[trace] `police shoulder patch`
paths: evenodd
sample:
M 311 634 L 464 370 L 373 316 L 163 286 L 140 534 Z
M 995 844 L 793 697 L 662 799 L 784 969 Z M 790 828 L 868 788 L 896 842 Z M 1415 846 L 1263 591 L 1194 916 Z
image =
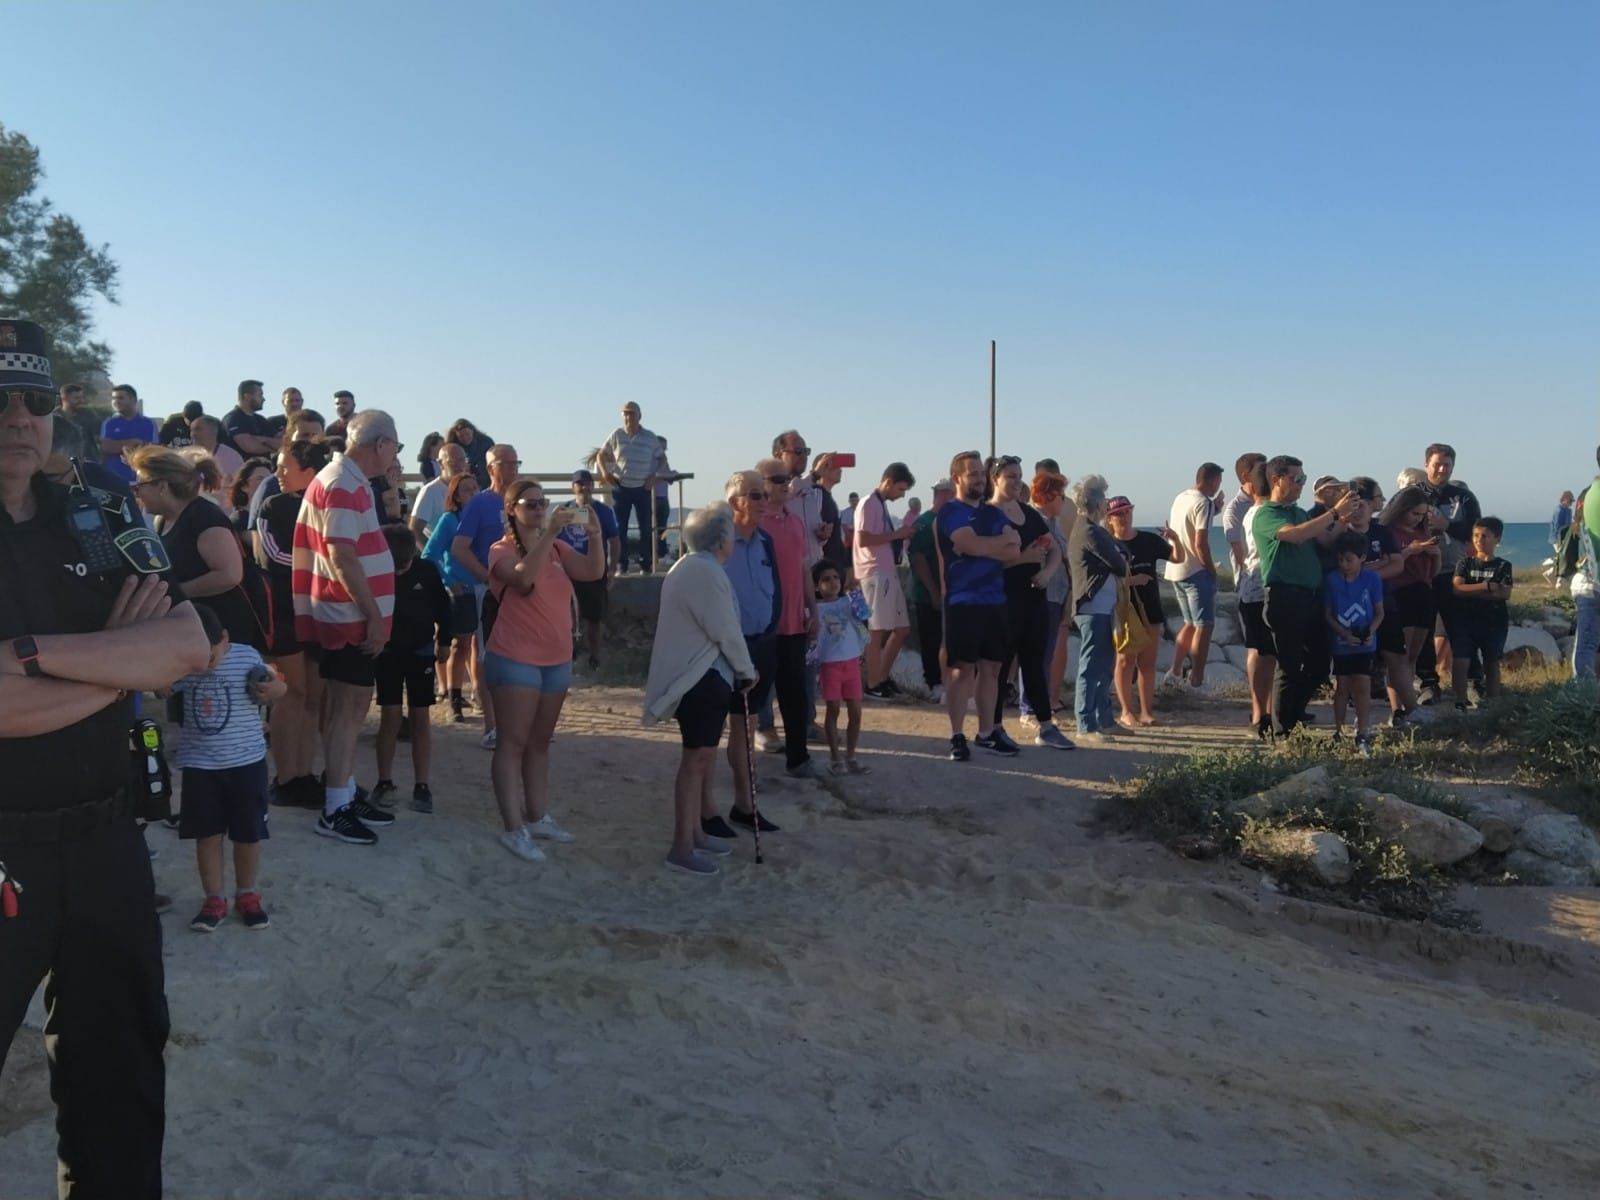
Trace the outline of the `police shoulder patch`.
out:
M 141 526 L 125 530 L 116 536 L 115 543 L 125 559 L 140 574 L 159 574 L 169 570 L 171 565 L 164 546 L 158 537 L 148 529 Z

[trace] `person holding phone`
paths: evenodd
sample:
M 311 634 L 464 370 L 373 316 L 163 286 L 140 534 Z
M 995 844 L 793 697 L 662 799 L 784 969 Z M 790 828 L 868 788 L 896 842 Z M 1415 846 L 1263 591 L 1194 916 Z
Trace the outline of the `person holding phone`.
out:
M 580 553 L 586 553 L 588 548 L 588 514 L 592 511 L 598 519 L 605 556 L 605 571 L 602 580 L 574 583 L 587 654 L 587 664 L 590 670 L 598 668 L 610 593 L 621 556 L 620 530 L 613 509 L 594 497 L 594 476 L 588 469 L 581 469 L 573 473 L 571 484 L 574 499 L 563 504 L 559 511 L 578 515 L 576 520 L 569 516 L 558 537 Z
M 503 825 L 500 842 L 519 858 L 533 863 L 545 858 L 535 840 L 565 843 L 575 840 L 548 812 L 549 746 L 572 680 L 574 582 L 600 581 L 606 568 L 599 520 L 591 507 L 585 516 L 573 508 L 550 510 L 541 485 L 530 479 L 517 479 L 505 491 L 506 534 L 488 552 L 489 589 L 500 605 L 485 647 L 484 677 L 494 703 L 498 731 L 491 768 L 493 786 Z M 585 523 L 587 549 L 581 553 L 558 535 L 574 521 Z

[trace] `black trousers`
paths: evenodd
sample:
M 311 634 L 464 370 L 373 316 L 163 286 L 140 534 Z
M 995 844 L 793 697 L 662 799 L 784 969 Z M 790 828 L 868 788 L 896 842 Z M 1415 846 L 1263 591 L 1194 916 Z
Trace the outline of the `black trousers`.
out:
M 632 488 L 619 486 L 613 489 L 614 508 L 617 520 L 621 561 L 618 569 L 626 569 L 629 553 L 628 532 L 631 519 L 636 515 L 638 530 L 637 552 L 641 569 L 647 571 L 651 568 L 654 499 L 650 488 L 642 487 Z
M 1031 587 L 1008 594 L 1007 602 L 1009 651 L 1000 671 L 1000 680 L 1008 680 L 1013 662 L 1018 664 L 1023 694 L 1031 710 L 1042 723 L 1052 720 L 1045 659 L 1048 639 L 1048 610 L 1045 590 Z M 1004 691 L 1003 687 L 996 703 L 994 719 L 997 724 L 1004 721 Z
M 919 650 L 925 684 L 931 688 L 942 683 L 941 651 L 943 640 L 942 609 L 923 603 L 914 605 Z
M 808 761 L 807 734 L 811 719 L 811 710 L 807 692 L 807 668 L 806 663 L 807 635 L 803 634 L 778 635 L 775 674 L 775 691 L 784 731 L 786 767 L 794 768 Z
M 1316 669 L 1311 657 L 1314 625 L 1324 621 L 1316 589 L 1283 584 L 1268 585 L 1263 617 L 1273 637 L 1276 659 L 1273 714 L 1279 728 L 1288 730 L 1302 723 L 1305 711 L 1314 690 Z
M 73 841 L 29 846 L 0 843 L 0 856 L 13 880 L 22 884 L 17 917 L 0 919 L 0 1067 L 20 1026 L 37 985 L 44 979 L 51 1095 L 57 1109 L 59 1195 L 74 1200 L 152 1200 L 162 1193 L 161 1161 L 165 1116 L 163 1051 L 169 1028 L 153 881 L 145 841 L 130 817 Z
M 1456 611 L 1459 603 L 1453 589 L 1453 575 L 1437 575 L 1432 583 L 1437 614 L 1448 639 L 1456 619 Z M 1418 656 L 1416 667 L 1416 680 L 1419 685 L 1437 687 L 1441 684 L 1440 671 L 1433 636 L 1431 631 Z M 1468 668 L 1468 678 L 1481 684 L 1483 678 L 1482 656 L 1474 652 Z

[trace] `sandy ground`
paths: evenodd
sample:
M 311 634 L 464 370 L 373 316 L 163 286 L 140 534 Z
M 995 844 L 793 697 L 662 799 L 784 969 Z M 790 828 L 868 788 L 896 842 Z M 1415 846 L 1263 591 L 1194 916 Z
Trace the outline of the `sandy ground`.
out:
M 556 812 L 581 840 L 529 867 L 494 843 L 486 765 L 473 725 L 443 729 L 432 818 L 407 813 L 373 850 L 313 837 L 310 813 L 276 811 L 263 882 L 274 927 L 256 935 L 231 922 L 209 938 L 184 927 L 198 897 L 187 846 L 156 830 L 158 886 L 179 899 L 164 924 L 172 1015 L 167 1172 L 170 1197 L 849 1196 L 1592 1197 L 1599 1176 L 1600 1030 L 1593 901 L 1525 888 L 1494 912 L 1497 932 L 1538 931 L 1534 946 L 1487 936 L 1436 935 L 1276 898 L 1238 866 L 1185 863 L 1156 847 L 1095 837 L 1083 826 L 1096 793 L 1132 773 L 1143 755 L 1241 740 L 1238 705 L 1212 705 L 1126 750 L 1028 751 L 1018 760 L 943 761 L 941 717 L 928 707 L 873 709 L 863 746 L 875 774 L 846 786 L 791 782 L 765 757 L 765 806 L 785 831 L 765 839 L 766 865 L 754 865 L 748 838 L 718 880 L 691 880 L 662 870 L 675 734 L 638 728 L 638 692 L 597 688 L 574 694 L 556 746 Z M 0 1080 L 0 1197 L 53 1196 L 53 1133 L 39 1033 L 25 1028 Z

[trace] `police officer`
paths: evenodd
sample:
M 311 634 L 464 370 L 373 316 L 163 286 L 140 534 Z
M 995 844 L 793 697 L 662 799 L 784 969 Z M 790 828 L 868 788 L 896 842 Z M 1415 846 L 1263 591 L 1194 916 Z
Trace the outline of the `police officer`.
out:
M 58 1184 L 61 1197 L 159 1197 L 164 1119 L 164 1048 L 168 1027 L 152 875 L 136 816 L 129 744 L 132 692 L 166 686 L 208 662 L 207 640 L 194 610 L 166 575 L 159 542 L 114 498 L 54 482 L 43 472 L 51 450 L 54 397 L 45 331 L 30 322 L 0 318 L 0 874 L 0 1069 L 37 985 L 44 980 L 52 1095 L 58 1106 Z

